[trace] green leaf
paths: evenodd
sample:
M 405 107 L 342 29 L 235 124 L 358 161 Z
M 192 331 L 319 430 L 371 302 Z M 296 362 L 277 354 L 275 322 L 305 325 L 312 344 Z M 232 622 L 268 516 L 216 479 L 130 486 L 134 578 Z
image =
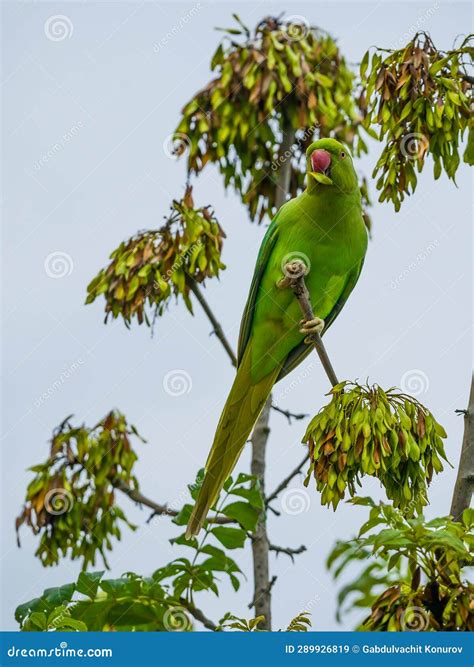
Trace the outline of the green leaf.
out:
M 46 624 L 46 615 L 42 612 L 35 612 L 30 615 L 28 620 L 30 625 L 34 630 L 38 630 L 42 631 L 46 630 L 47 625 Z
M 221 510 L 224 515 L 235 520 L 246 530 L 250 532 L 254 532 L 259 518 L 259 513 L 257 510 L 247 503 L 241 502 L 236 502 L 228 505 Z
M 42 597 L 46 599 L 47 603 L 53 606 L 59 606 L 61 603 L 70 601 L 74 592 L 76 588 L 75 583 L 71 583 L 62 586 L 53 588 L 45 589 Z
M 85 572 L 81 572 L 78 579 L 76 586 L 77 592 L 81 593 L 93 599 L 96 596 L 99 584 L 100 581 L 105 571 L 101 571 L 89 573 Z
M 222 526 L 217 527 L 212 529 L 211 532 L 221 543 L 225 547 L 229 549 L 243 548 L 246 539 L 246 535 L 245 531 L 239 528 L 235 528 Z
M 231 489 L 229 493 L 235 495 L 245 498 L 251 505 L 257 509 L 264 509 L 264 504 L 262 496 L 259 489 L 255 484 L 249 488 L 237 488 Z
M 188 522 L 194 505 L 189 504 L 185 504 L 177 516 L 172 519 L 172 522 L 179 526 L 186 525 Z
M 360 65 L 360 78 L 363 79 L 365 75 L 368 65 L 370 52 L 368 50 L 364 55 Z
M 67 627 L 79 632 L 84 632 L 88 631 L 87 625 L 83 622 L 79 620 L 66 616 L 61 619 L 61 623 L 55 626 L 56 631 L 61 631 Z

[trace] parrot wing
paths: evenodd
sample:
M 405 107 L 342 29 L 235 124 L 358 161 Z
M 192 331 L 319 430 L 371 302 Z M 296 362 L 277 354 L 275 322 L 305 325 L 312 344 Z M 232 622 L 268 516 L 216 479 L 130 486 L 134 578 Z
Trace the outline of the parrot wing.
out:
M 349 274 L 339 297 L 328 316 L 325 319 L 325 325 L 323 335 L 334 321 L 340 312 L 357 282 L 363 266 L 364 258 Z M 280 380 L 293 370 L 297 366 L 312 352 L 314 346 L 308 345 L 303 341 L 294 348 L 288 355 L 281 369 L 276 381 Z
M 278 232 L 277 221 L 280 216 L 281 208 L 272 221 L 265 235 L 258 255 L 249 293 L 241 322 L 238 343 L 238 359 L 237 368 L 241 362 L 250 337 L 255 304 L 260 285 L 261 279 L 266 267 L 272 251 L 276 243 L 278 236 Z

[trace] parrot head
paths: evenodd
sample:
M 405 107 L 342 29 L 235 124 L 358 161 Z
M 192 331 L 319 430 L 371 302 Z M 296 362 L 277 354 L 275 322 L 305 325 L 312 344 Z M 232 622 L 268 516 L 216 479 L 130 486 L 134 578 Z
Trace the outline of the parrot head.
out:
M 350 154 L 347 148 L 341 143 L 333 139 L 321 139 L 312 143 L 308 148 L 306 152 L 307 162 L 307 179 L 308 191 L 312 192 L 316 192 L 325 187 L 334 187 L 339 191 L 346 193 L 352 192 L 358 185 L 357 176 L 355 172 Z

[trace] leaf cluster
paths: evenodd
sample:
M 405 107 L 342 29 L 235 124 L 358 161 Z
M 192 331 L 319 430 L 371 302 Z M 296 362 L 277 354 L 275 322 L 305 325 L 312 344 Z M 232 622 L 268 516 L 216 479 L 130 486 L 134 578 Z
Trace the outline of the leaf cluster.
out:
M 117 319 L 120 315 L 128 327 L 135 317 L 139 323 L 151 324 L 149 314 L 150 309 L 154 309 L 154 315 L 162 315 L 173 296 L 182 298 L 188 310 L 192 313 L 189 280 L 201 283 L 207 278 L 218 277 L 221 270 L 225 268 L 221 260 L 221 255 L 224 233 L 213 213 L 208 207 L 195 208 L 190 187 L 181 201 L 174 200 L 171 206 L 171 213 L 162 227 L 157 230 L 143 231 L 123 242 L 110 254 L 111 262 L 107 267 L 101 270 L 88 286 L 87 303 L 91 303 L 103 293 L 105 300 L 106 323 L 109 316 Z
M 83 569 L 95 562 L 98 553 L 107 566 L 105 551 L 112 549 L 112 538 L 121 539 L 120 524 L 126 524 L 129 528 L 135 529 L 115 502 L 115 488 L 120 481 L 137 490 L 138 484 L 133 469 L 137 456 L 132 447 L 131 438 L 135 437 L 143 441 L 134 426 L 128 424 L 123 414 L 112 410 L 104 419 L 91 428 L 84 425 L 75 428 L 67 417 L 53 433 L 49 458 L 43 463 L 29 468 L 35 475 L 27 488 L 25 505 L 16 521 L 17 534 L 23 524 L 29 526 L 35 535 L 40 535 L 40 542 L 35 554 L 44 566 L 56 565 L 61 557 L 69 556 L 72 560 L 83 559 Z
M 321 493 L 321 503 L 336 508 L 340 500 L 345 497 L 346 489 L 352 497 L 356 492 L 355 484 L 360 484 L 360 478 L 366 475 L 378 478 L 396 507 L 413 512 L 427 503 L 427 485 L 431 481 L 433 473 L 442 471 L 441 457 L 446 459 L 442 438 L 446 438 L 446 433 L 430 412 L 415 399 L 392 388 L 385 392 L 378 386 L 362 386 L 357 383 L 343 382 L 336 386 L 329 392 L 332 397 L 330 403 L 322 408 L 309 424 L 303 440 L 309 447 L 310 465 L 304 485 L 314 476 L 317 488 Z
M 377 505 L 369 498 L 360 498 L 352 502 L 370 506 L 370 516 L 361 528 L 357 537 L 348 542 L 337 542 L 328 559 L 327 566 L 337 578 L 357 561 L 372 560 L 356 578 L 341 590 L 338 597 L 339 616 L 345 603 L 346 609 L 371 607 L 371 612 L 358 629 L 372 631 L 425 630 L 472 630 L 474 626 L 474 587 L 467 580 L 467 569 L 474 565 L 473 553 L 474 539 L 473 532 L 474 510 L 465 510 L 459 523 L 448 516 L 426 521 L 423 516 L 408 518 L 399 510 L 383 503 Z
M 204 537 L 200 542 L 195 538 L 186 541 L 184 532 L 169 541 L 173 544 L 187 547 L 191 555 L 187 557 L 178 557 L 156 570 L 149 579 L 130 572 L 117 579 L 102 579 L 104 572 L 82 572 L 77 582 L 44 591 L 42 596 L 19 606 L 16 611 L 16 618 L 22 630 L 88 630 L 92 631 L 115 630 L 154 630 L 177 631 L 190 630 L 195 594 L 206 590 L 218 595 L 224 574 L 236 592 L 239 588 L 242 572 L 235 560 L 225 552 L 243 548 L 249 534 L 255 530 L 259 515 L 264 506 L 257 479 L 253 476 L 241 473 L 235 480 L 229 477 L 215 509 L 215 516 L 208 518 L 204 526 Z M 192 508 L 192 503 L 186 503 L 173 521 L 179 527 L 186 525 Z M 202 483 L 203 471 L 199 471 L 196 482 L 188 487 L 192 499 L 196 498 Z M 67 536 L 62 531 L 56 538 L 59 543 L 58 550 L 65 556 L 69 545 Z M 216 524 L 216 517 L 225 518 L 230 525 Z M 77 500 L 76 506 L 82 515 L 84 510 Z M 124 480 L 130 483 L 132 478 Z
M 218 631 L 231 630 L 246 632 L 258 632 L 265 631 L 258 627 L 266 618 L 262 615 L 249 619 L 236 616 L 230 613 L 228 613 L 219 621 Z M 309 612 L 301 612 L 290 621 L 285 631 L 290 632 L 307 632 L 311 627 L 311 622 L 309 618 Z
M 468 37 L 460 48 L 446 52 L 439 51 L 426 33 L 418 33 L 404 48 L 386 53 L 381 50 L 375 50 L 370 61 L 370 50 L 364 55 L 360 68 L 363 90 L 359 103 L 365 114 L 363 125 L 368 132 L 385 144 L 373 173 L 380 194 L 379 201 L 391 200 L 397 212 L 405 196 L 413 193 L 417 184 L 417 172 L 421 172 L 427 155 L 431 155 L 434 162 L 434 177 L 438 180 L 443 170 L 453 181 L 460 162 L 459 146 L 471 116 L 472 94 L 472 84 L 464 77 L 467 59 L 472 64 L 473 49 Z M 372 126 L 379 126 L 378 136 Z
M 175 136 L 179 144 L 178 152 L 186 153 L 189 172 L 199 173 L 209 162 L 217 164 L 226 185 L 234 188 L 248 208 L 251 219 L 261 221 L 266 214 L 271 216 L 276 212 L 277 174 L 283 163 L 289 160 L 291 164 L 289 194 L 294 197 L 304 188 L 306 148 L 318 137 L 333 137 L 349 145 L 358 155 L 367 149 L 359 132 L 362 119 L 354 101 L 353 91 L 354 77 L 335 41 L 330 35 L 297 19 L 289 21 L 268 17 L 258 24 L 253 33 L 234 15 L 239 27 L 224 29 L 226 36 L 219 45 L 211 61 L 211 68 L 217 76 L 185 105 Z M 295 130 L 296 138 L 289 146 L 282 146 L 282 132 L 289 128 Z

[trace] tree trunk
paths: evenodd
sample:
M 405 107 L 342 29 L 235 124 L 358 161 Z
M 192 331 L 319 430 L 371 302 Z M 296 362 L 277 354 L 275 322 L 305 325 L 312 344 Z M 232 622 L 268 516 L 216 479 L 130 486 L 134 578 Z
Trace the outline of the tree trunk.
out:
M 270 580 L 269 569 L 269 549 L 270 545 L 267 532 L 265 511 L 262 514 L 253 537 L 252 545 L 254 578 L 254 595 L 253 602 L 255 610 L 255 616 L 263 615 L 266 619 L 259 627 L 266 630 L 271 631 L 271 589 L 273 581 Z M 251 473 L 259 478 L 262 492 L 265 496 L 265 463 L 266 447 L 269 435 L 269 417 L 272 400 L 271 394 L 254 428 L 251 439 L 252 445 Z M 294 141 L 294 130 L 288 122 L 284 128 L 280 152 L 280 168 L 275 199 L 276 207 L 280 208 L 285 201 L 289 190 L 291 171 L 291 151 Z
M 450 513 L 455 520 L 459 521 L 464 510 L 470 506 L 474 484 L 474 375 L 471 382 L 470 397 L 468 407 L 464 415 L 464 433 L 457 478 L 454 489 Z
M 271 631 L 271 589 L 269 571 L 269 541 L 267 533 L 265 515 L 263 511 L 252 540 L 254 583 L 254 594 L 253 603 L 255 611 L 255 616 L 264 615 L 265 621 L 258 627 Z M 251 439 L 252 445 L 251 474 L 259 478 L 262 495 L 265 497 L 265 462 L 266 446 L 270 430 L 268 425 L 271 405 L 271 396 L 270 396 L 254 428 Z

